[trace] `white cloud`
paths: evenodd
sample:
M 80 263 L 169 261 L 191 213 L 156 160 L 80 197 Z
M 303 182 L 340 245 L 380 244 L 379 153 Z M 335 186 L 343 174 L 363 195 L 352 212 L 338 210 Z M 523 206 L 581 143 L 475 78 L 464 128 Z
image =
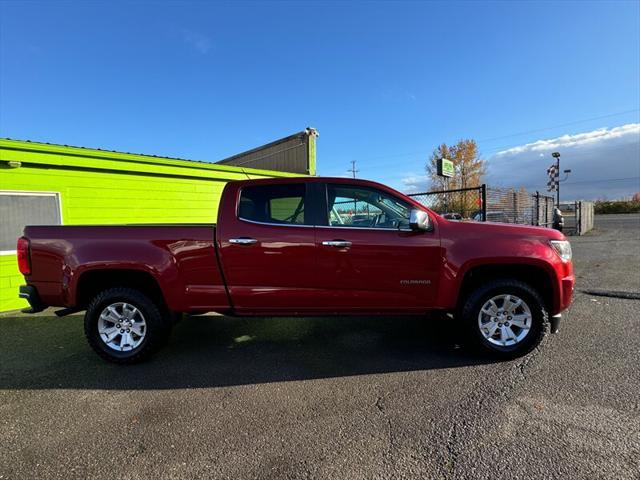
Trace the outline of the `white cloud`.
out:
M 487 181 L 488 185 L 525 187 L 532 191 L 546 192 L 546 168 L 554 162 L 551 153 L 558 150 L 561 154 L 561 170 L 571 169 L 572 172 L 566 182 L 561 184 L 561 197 L 566 200 L 581 199 L 617 198 L 629 195 L 640 190 L 640 123 L 635 123 L 612 128 L 603 128 L 588 132 L 545 139 L 515 147 L 499 152 L 488 159 L 488 170 Z
M 406 97 L 410 100 L 415 101 L 417 100 L 417 96 L 414 94 L 408 91 L 405 92 Z
M 640 124 L 629 124 L 617 127 L 611 129 L 603 128 L 588 132 L 572 135 L 564 135 L 553 139 L 543 140 L 539 140 L 535 142 L 511 148 L 497 153 L 496 156 L 512 155 L 526 152 L 547 151 L 570 147 L 589 147 L 603 142 L 607 142 L 613 139 L 620 139 L 626 137 L 631 139 L 637 141 L 640 134 Z M 540 156 L 545 155 L 542 152 Z
M 587 132 L 547 139 L 543 139 L 504 150 L 491 156 L 487 156 L 487 175 L 484 182 L 489 186 L 518 188 L 524 187 L 532 193 L 538 191 L 542 194 L 552 195 L 546 189 L 547 180 L 546 169 L 555 161 L 550 154 L 555 151 L 561 152 L 561 170 L 571 169 L 572 172 L 566 182 L 561 183 L 561 200 L 566 201 L 581 199 L 589 200 L 606 198 L 611 199 L 626 197 L 640 190 L 640 122 L 611 128 L 603 128 Z M 434 189 L 426 174 L 415 170 L 370 177 L 406 193 L 412 193 L 429 191 Z
M 183 39 L 185 43 L 189 45 L 199 53 L 205 55 L 209 52 L 212 47 L 212 42 L 210 38 L 198 32 L 190 30 L 183 30 Z
M 408 173 L 407 176 L 401 179 L 401 185 L 400 190 L 408 193 L 425 192 L 431 190 L 430 182 L 425 174 L 419 175 L 412 173 Z

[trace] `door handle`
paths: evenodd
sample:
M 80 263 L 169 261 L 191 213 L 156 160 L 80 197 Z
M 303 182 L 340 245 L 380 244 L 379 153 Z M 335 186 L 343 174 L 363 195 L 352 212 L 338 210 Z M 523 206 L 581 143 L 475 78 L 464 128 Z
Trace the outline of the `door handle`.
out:
M 341 248 L 346 248 L 352 246 L 352 242 L 348 241 L 340 240 L 333 240 L 331 241 L 323 241 L 322 244 L 323 246 L 327 246 Z
M 229 243 L 233 244 L 242 245 L 249 245 L 257 243 L 257 239 L 242 237 L 244 238 L 235 238 L 229 239 Z

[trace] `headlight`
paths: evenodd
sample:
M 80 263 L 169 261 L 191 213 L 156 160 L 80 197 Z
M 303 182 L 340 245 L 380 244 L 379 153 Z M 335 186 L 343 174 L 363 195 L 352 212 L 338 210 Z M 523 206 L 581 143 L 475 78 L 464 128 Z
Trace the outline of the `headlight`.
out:
M 569 242 L 565 240 L 564 241 L 552 240 L 549 242 L 563 262 L 569 262 L 572 258 L 572 252 L 571 247 Z

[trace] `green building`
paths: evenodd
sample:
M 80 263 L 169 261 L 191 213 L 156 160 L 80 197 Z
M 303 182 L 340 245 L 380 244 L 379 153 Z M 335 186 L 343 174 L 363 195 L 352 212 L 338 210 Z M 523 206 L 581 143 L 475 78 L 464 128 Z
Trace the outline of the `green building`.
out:
M 0 312 L 26 307 L 26 302 L 17 297 L 18 286 L 25 283 L 17 268 L 15 244 L 25 225 L 123 224 L 130 223 L 211 223 L 216 221 L 220 195 L 226 182 L 240 179 L 308 175 L 315 175 L 315 141 L 317 134 L 312 128 L 216 163 L 201 162 L 178 159 L 4 139 L 0 139 Z

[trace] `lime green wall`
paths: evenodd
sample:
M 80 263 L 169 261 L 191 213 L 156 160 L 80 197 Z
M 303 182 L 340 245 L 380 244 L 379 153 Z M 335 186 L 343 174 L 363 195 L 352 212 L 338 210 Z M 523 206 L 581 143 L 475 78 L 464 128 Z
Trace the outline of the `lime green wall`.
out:
M 0 191 L 39 191 L 56 192 L 60 194 L 63 224 L 171 223 L 216 222 L 220 194 L 226 182 L 240 179 L 295 175 L 276 172 L 146 156 L 0 139 Z M 22 308 L 27 304 L 17 297 L 18 286 L 25 282 L 17 269 L 15 255 L 0 255 L 0 311 Z M 21 166 L 12 169 L 9 162 L 20 162 Z
M 5 311 L 22 308 L 27 304 L 17 297 L 18 287 L 24 283 L 24 278 L 18 273 L 15 257 L 2 255 L 0 258 L 0 311 Z

